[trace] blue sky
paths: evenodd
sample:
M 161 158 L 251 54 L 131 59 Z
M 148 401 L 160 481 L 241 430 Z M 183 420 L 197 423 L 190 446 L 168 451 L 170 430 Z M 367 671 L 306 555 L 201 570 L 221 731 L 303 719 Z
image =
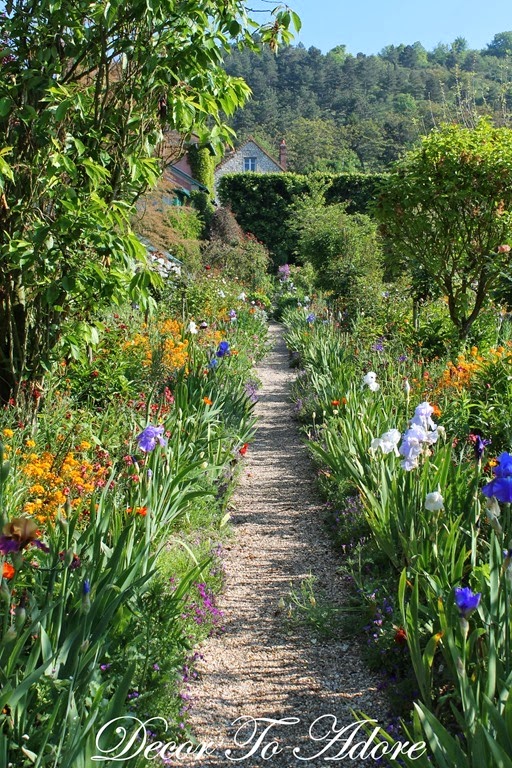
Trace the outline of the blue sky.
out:
M 375 54 L 388 44 L 410 44 L 419 40 L 427 50 L 431 50 L 440 42 L 450 44 L 458 35 L 467 38 L 470 48 L 482 49 L 491 41 L 496 33 L 512 30 L 512 2 L 507 0 L 431 0 L 427 3 L 413 0 L 321 0 L 287 0 L 288 4 L 301 16 L 303 28 L 295 42 L 302 42 L 306 47 L 315 46 L 325 53 L 337 45 L 345 44 L 349 53 Z

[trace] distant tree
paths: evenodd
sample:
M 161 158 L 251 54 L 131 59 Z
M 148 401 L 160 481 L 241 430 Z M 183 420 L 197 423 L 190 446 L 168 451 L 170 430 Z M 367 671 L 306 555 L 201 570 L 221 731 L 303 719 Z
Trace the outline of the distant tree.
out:
M 442 65 L 446 64 L 446 59 L 450 51 L 450 49 L 448 45 L 442 43 L 438 43 L 434 49 L 428 55 L 428 59 L 432 62 Z
M 497 33 L 484 51 L 486 54 L 500 57 L 504 57 L 512 54 L 512 31 Z
M 468 41 L 463 37 L 460 36 L 455 39 L 451 45 L 451 50 L 456 54 L 461 54 L 468 50 Z
M 454 125 L 444 126 L 424 138 L 420 147 L 408 153 L 383 185 L 376 209 L 381 228 L 395 255 L 402 258 L 412 273 L 417 291 L 424 290 L 426 284 L 447 296 L 449 313 L 460 339 L 464 340 L 483 307 L 490 292 L 496 285 L 502 272 L 510 270 L 509 244 L 512 240 L 512 135 L 509 129 L 493 127 L 488 121 L 482 119 L 473 130 Z
M 335 60 L 338 64 L 343 64 L 348 55 L 346 51 L 346 45 L 337 45 L 327 53 L 327 56 Z
M 380 57 L 394 64 L 398 64 L 400 54 L 404 47 L 403 45 L 401 46 L 387 45 L 389 46 L 385 46 L 379 54 Z
M 300 173 L 308 173 L 313 171 L 342 170 L 347 171 L 360 170 L 360 165 L 356 155 L 349 147 L 343 138 L 340 129 L 333 120 L 298 118 L 290 126 L 286 133 L 286 139 L 288 150 L 288 170 Z

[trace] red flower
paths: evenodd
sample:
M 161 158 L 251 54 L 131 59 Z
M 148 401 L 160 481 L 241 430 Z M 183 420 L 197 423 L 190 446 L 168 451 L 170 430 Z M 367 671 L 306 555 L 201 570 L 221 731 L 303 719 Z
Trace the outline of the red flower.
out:
M 394 642 L 400 645 L 403 645 L 407 643 L 407 637 L 405 629 L 402 627 L 398 627 L 395 634 L 394 638 Z
M 7 579 L 11 579 L 15 574 L 15 568 L 9 563 L 4 562 L 3 567 L 2 574 L 3 578 Z
M 239 450 L 239 452 L 241 456 L 245 456 L 246 453 L 249 446 L 249 444 L 248 443 L 244 443 L 244 444 Z

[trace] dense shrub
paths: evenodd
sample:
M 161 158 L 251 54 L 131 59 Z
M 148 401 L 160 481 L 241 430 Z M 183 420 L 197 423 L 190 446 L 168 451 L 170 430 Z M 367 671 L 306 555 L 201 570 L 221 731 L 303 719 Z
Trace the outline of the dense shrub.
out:
M 365 174 L 355 173 L 331 174 L 319 173 L 307 175 L 287 174 L 227 174 L 222 177 L 219 186 L 219 196 L 223 205 L 229 205 L 243 229 L 252 233 L 268 247 L 275 265 L 283 264 L 295 260 L 295 238 L 290 226 L 293 207 L 302 197 L 311 195 L 320 182 L 326 186 L 325 201 L 330 204 L 347 202 L 347 213 L 366 213 L 369 205 L 375 196 L 384 174 Z
M 297 250 L 300 260 L 312 265 L 316 273 L 316 286 L 322 290 L 331 292 L 340 310 L 344 311 L 346 317 L 354 317 L 360 313 L 372 313 L 382 301 L 384 286 L 382 282 L 381 253 L 375 225 L 365 214 L 348 214 L 344 204 L 326 206 L 318 202 L 306 200 L 297 206 L 292 221 L 292 230 L 297 234 Z

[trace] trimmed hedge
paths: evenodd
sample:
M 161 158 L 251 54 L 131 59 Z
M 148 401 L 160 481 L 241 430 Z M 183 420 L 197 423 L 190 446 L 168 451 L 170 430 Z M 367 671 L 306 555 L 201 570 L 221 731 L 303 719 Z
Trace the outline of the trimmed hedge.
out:
M 386 175 L 382 173 L 367 174 L 357 173 L 345 173 L 339 174 L 317 173 L 306 175 L 287 173 L 267 174 L 240 173 L 224 175 L 220 180 L 218 192 L 221 204 L 232 209 L 242 229 L 254 235 L 268 247 L 276 266 L 295 260 L 295 238 L 289 230 L 288 223 L 292 207 L 296 200 L 305 195 L 310 195 L 317 186 L 323 183 L 327 185 L 325 196 L 327 204 L 346 202 L 348 213 L 369 213 L 379 187 Z

